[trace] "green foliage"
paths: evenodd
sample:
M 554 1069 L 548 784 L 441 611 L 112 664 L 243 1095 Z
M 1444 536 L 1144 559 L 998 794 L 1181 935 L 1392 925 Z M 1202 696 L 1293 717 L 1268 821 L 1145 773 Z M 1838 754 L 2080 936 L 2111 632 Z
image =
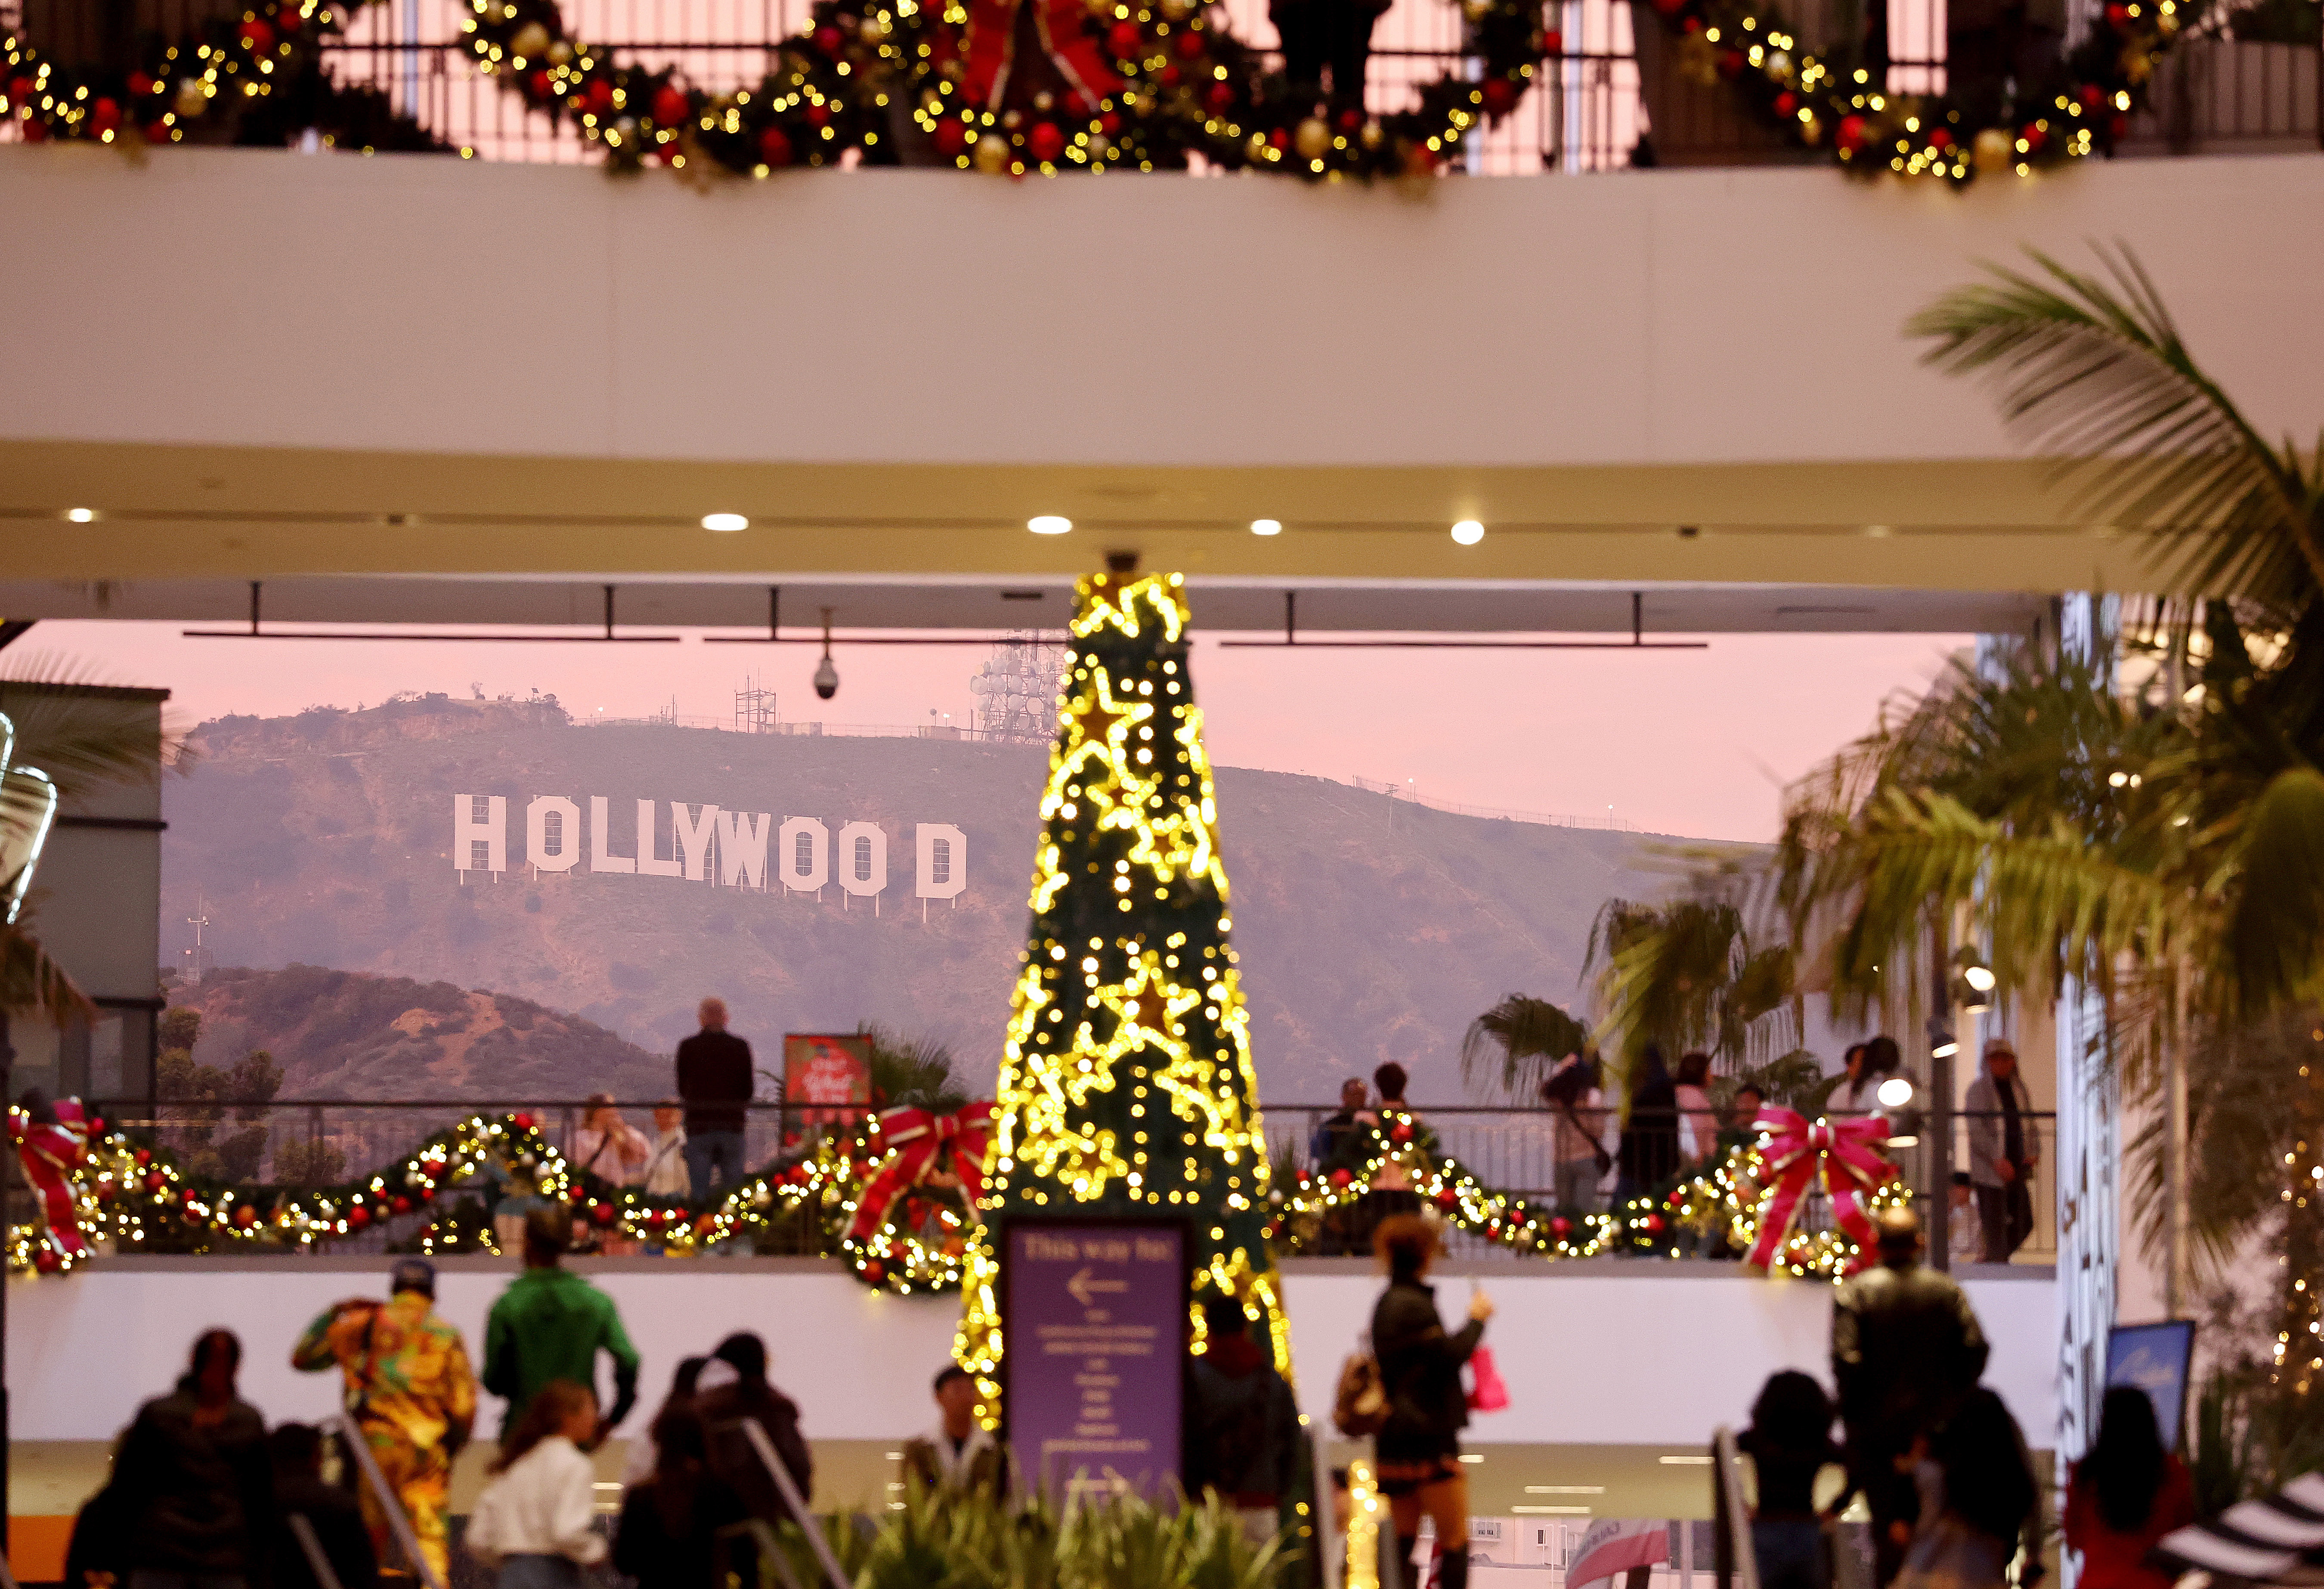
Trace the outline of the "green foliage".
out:
M 1821 1097 L 1828 1095 L 1835 1078 L 1825 1078 L 1820 1058 L 1809 1049 L 1798 1049 L 1758 1065 L 1746 1067 L 1732 1076 L 1714 1077 L 1710 1091 L 1713 1104 L 1722 1113 L 1731 1107 L 1737 1093 L 1745 1086 L 1757 1086 L 1766 1104 L 1806 1110 L 1820 1105 Z
M 203 1017 L 198 1007 L 178 1006 L 164 1010 L 157 1021 L 159 1048 L 163 1050 L 183 1050 L 189 1057 L 198 1042 Z
M 1717 861 L 1698 878 L 1698 893 L 1662 907 L 1611 899 L 1601 908 L 1591 935 L 1585 967 L 1600 966 L 1597 989 L 1605 1015 L 1599 1029 L 1626 1068 L 1649 1041 L 1660 1042 L 1673 1064 L 1684 1050 L 1707 1049 L 1729 1071 L 1796 1046 L 1802 1025 L 1792 950 L 1787 944 L 1756 945 Z
M 2227 18 L 2234 38 L 2239 42 L 2281 43 L 2315 49 L 2324 41 L 2324 5 L 2318 0 L 2260 0 L 2230 11 Z
M 825 1522 L 844 1573 L 855 1589 L 1282 1589 L 1296 1557 L 1277 1540 L 1256 1546 L 1243 1533 L 1237 1514 L 1211 1495 L 1199 1503 L 1159 1504 L 1129 1494 L 1075 1501 L 1060 1513 L 1038 1494 L 1011 1503 L 945 1491 L 929 1492 L 913 1483 L 900 1508 L 890 1511 L 868 1534 L 835 1519 Z M 804 1533 L 786 1524 L 779 1541 L 798 1582 L 807 1584 L 821 1577 Z
M 345 1178 L 346 1166 L 344 1150 L 324 1139 L 309 1141 L 297 1140 L 284 1141 L 275 1148 L 272 1163 L 274 1183 L 288 1187 L 322 1187 L 337 1185 Z
M 1471 1022 L 1462 1046 L 1461 1061 L 1464 1083 L 1474 1086 L 1482 1073 L 1488 1086 L 1513 1099 L 1531 1101 L 1540 1086 L 1565 1059 L 1591 1049 L 1590 1029 L 1558 1004 L 1513 993 Z
M 2210 1366 L 2201 1381 L 2190 1418 L 2188 1456 L 2199 1513 L 2212 1515 L 2236 1501 L 2272 1492 L 2304 1474 L 2324 1470 L 2324 1397 L 2310 1394 L 2302 1382 L 2274 1364 L 2273 1346 L 2278 1317 L 2274 1309 L 2250 1310 L 2236 1292 L 2226 1289 L 2210 1299 L 2201 1332 Z
M 927 1037 L 905 1039 L 881 1024 L 867 1022 L 858 1028 L 872 1042 L 872 1080 L 874 1109 L 912 1105 L 940 1114 L 954 1113 L 973 1099 L 954 1070 L 954 1059 L 947 1047 Z

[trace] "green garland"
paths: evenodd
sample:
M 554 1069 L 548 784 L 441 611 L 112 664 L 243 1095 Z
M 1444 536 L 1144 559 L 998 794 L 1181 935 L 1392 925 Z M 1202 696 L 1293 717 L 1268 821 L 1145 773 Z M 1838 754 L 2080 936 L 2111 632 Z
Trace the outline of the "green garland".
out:
M 2025 175 L 2096 153 L 2111 154 L 2126 134 L 2131 114 L 2143 106 L 2157 60 L 2197 17 L 2203 0 L 2111 0 L 2100 23 L 2061 61 L 2061 80 L 2046 88 L 2021 89 L 2013 99 L 1990 84 L 1934 97 L 1886 93 L 1871 86 L 1868 73 L 1843 51 L 1821 58 L 1803 50 L 1781 9 L 1747 0 L 1650 0 L 1677 45 L 1681 74 L 1706 88 L 1726 81 L 1747 112 L 1798 149 L 1827 148 L 1851 173 L 1938 179 L 1962 185 L 1980 175 Z

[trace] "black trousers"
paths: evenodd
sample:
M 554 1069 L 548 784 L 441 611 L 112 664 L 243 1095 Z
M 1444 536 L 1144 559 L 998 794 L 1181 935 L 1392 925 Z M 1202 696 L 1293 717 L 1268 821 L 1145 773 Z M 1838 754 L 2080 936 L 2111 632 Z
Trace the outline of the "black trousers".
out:
M 1325 68 L 1332 73 L 1331 100 L 1338 107 L 1362 109 L 1371 32 L 1378 14 L 1370 5 L 1348 0 L 1287 0 L 1269 13 L 1282 42 L 1286 79 L 1296 91 L 1321 94 Z
M 2004 1186 L 1993 1187 L 1979 1184 L 1975 1188 L 1984 1241 L 1983 1262 L 2006 1262 L 2032 1233 L 2034 1224 L 2028 1173 L 2021 1169 L 2018 1178 Z

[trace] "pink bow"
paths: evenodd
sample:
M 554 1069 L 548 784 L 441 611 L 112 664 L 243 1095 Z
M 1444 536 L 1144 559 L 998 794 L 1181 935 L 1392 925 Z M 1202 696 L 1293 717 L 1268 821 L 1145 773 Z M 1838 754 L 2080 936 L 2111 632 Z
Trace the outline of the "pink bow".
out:
M 1807 1190 L 1820 1176 L 1832 1206 L 1835 1222 L 1862 1249 L 1850 1269 L 1861 1268 L 1875 1245 L 1875 1227 L 1863 1198 L 1896 1174 L 1896 1168 L 1874 1149 L 1887 1141 L 1888 1122 L 1879 1117 L 1809 1121 L 1794 1110 L 1769 1104 L 1758 1115 L 1754 1124 L 1768 1140 L 1761 1149 L 1761 1182 L 1766 1188 L 1759 1210 L 1757 1237 L 1747 1261 L 1765 1270 L 1772 1268 L 1787 1239 Z
M 880 1136 L 892 1151 L 864 1188 L 847 1234 L 857 1242 L 870 1238 L 885 1223 L 891 1207 L 908 1187 L 922 1183 L 933 1168 L 940 1149 L 948 1142 L 953 1146 L 953 1169 L 972 1207 L 983 1193 L 982 1169 L 994 1105 L 977 1102 L 951 1115 L 939 1115 L 912 1106 L 883 1111 L 879 1118 Z
M 46 1240 L 64 1258 L 78 1261 L 90 1252 L 80 1230 L 70 1176 L 84 1157 L 88 1131 L 84 1108 L 78 1099 L 67 1098 L 55 1104 L 56 1123 L 32 1123 L 23 1110 L 11 1108 L 10 1122 L 25 1177 L 39 1196 L 47 1228 Z

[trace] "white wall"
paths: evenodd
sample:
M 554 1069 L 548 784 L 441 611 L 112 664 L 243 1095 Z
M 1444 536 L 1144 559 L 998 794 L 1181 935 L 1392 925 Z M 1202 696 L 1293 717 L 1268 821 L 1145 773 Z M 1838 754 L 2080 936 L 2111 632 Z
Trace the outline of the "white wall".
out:
M 1766 1280 L 1731 1269 L 1640 1263 L 1637 1275 L 1499 1267 L 1481 1280 L 1501 1309 L 1488 1335 L 1513 1397 L 1508 1411 L 1480 1417 L 1469 1433 L 1473 1443 L 1668 1445 L 1696 1449 L 1718 1422 L 1742 1423 L 1760 1381 L 1778 1368 L 1799 1367 L 1824 1377 L 1831 1288 L 1819 1282 Z M 338 1297 L 377 1292 L 384 1265 L 290 1261 L 100 1261 L 73 1276 L 11 1286 L 7 1340 L 14 1435 L 22 1439 L 106 1439 L 180 1372 L 194 1335 L 213 1325 L 236 1330 L 247 1352 L 242 1390 L 272 1419 L 320 1418 L 334 1409 L 336 1376 L 295 1374 L 286 1365 L 290 1345 L 308 1320 Z M 799 1402 L 810 1437 L 875 1439 L 910 1434 L 928 1421 L 927 1383 L 949 1354 L 958 1298 L 906 1298 L 870 1291 L 833 1268 L 710 1260 L 595 1270 L 592 1278 L 613 1297 L 645 1362 L 641 1388 L 650 1409 L 681 1355 L 706 1351 L 729 1331 L 754 1328 L 769 1341 L 774 1381 Z M 1988 1376 L 2039 1447 L 2056 1424 L 2054 1286 L 2043 1276 L 1968 1282 L 1995 1349 Z M 1371 1275 L 1296 1268 L 1286 1277 L 1303 1409 L 1325 1418 L 1339 1366 L 1367 1323 L 1379 1284 Z M 509 1270 L 446 1268 L 438 1304 L 480 1358 L 484 1316 Z M 1440 1305 L 1455 1316 L 1467 1305 L 1465 1280 L 1440 1281 Z
M 46 377 L 0 383 L 0 437 L 651 459 L 1376 466 L 1912 459 L 2010 456 L 1987 400 L 1920 366 L 1898 328 L 1931 295 L 2029 242 L 2085 261 L 2087 238 L 2128 241 L 2163 283 L 2194 349 L 2268 432 L 2310 432 L 2324 403 L 2324 360 L 2292 356 L 2285 332 L 2309 324 L 2324 235 L 2324 155 L 2084 162 L 2056 177 L 1974 184 L 1852 182 L 1826 168 L 1452 180 L 1368 188 L 1160 176 L 1004 183 L 924 171 L 806 172 L 698 192 L 660 176 L 616 182 L 588 168 L 173 149 L 135 163 L 105 149 L 0 147 L 0 299 L 13 305 L 11 364 Z M 200 379 L 156 378 L 155 357 L 199 327 Z

